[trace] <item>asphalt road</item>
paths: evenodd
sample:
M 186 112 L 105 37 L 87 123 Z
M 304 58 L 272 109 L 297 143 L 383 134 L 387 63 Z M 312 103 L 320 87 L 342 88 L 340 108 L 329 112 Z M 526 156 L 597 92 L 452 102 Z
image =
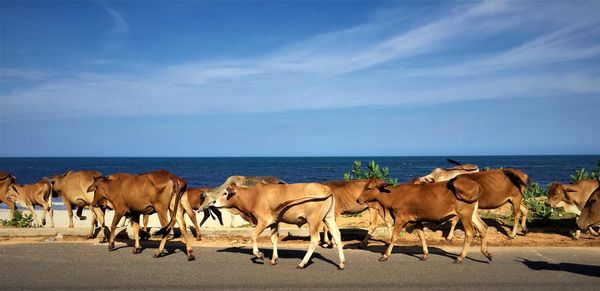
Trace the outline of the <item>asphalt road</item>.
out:
M 458 247 L 430 248 L 431 254 L 428 261 L 422 262 L 415 256 L 420 255 L 420 248 L 410 247 L 396 247 L 388 262 L 377 262 L 383 247 L 377 247 L 366 250 L 346 249 L 347 265 L 346 270 L 338 271 L 336 250 L 318 248 L 309 266 L 303 270 L 295 269 L 306 249 L 280 249 L 279 265 L 273 266 L 265 265 L 259 260 L 253 260 L 249 247 L 225 247 L 219 248 L 195 247 L 196 261 L 187 262 L 181 246 L 167 245 L 169 253 L 161 258 L 152 258 L 155 245 L 146 245 L 141 254 L 133 255 L 129 246 L 117 245 L 117 250 L 108 253 L 105 245 L 81 243 L 44 243 L 40 244 L 0 244 L 0 289 L 62 289 L 66 288 L 137 289 L 159 288 L 180 289 L 204 288 L 249 289 L 309 288 L 372 289 L 406 288 L 417 289 L 547 289 L 600 290 L 600 248 L 518 248 L 490 247 L 495 260 L 489 264 L 477 249 L 472 247 L 468 259 L 461 265 L 452 264 L 458 251 Z M 270 249 L 263 248 L 265 254 L 270 255 Z

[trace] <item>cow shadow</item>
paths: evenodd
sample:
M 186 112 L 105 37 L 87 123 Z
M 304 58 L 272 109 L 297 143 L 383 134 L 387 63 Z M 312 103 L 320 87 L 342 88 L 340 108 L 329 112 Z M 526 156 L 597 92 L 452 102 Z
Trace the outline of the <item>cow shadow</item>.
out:
M 342 242 L 362 241 L 369 231 L 362 229 L 348 228 L 344 228 L 340 229 L 341 237 Z M 306 241 L 306 242 L 310 241 L 310 236 L 299 235 L 295 235 L 289 232 L 280 241 Z M 324 246 L 324 233 L 320 231 L 319 236 L 320 246 L 325 247 L 331 248 L 331 246 Z M 385 243 L 385 241 L 381 239 L 371 237 L 368 241 L 374 241 L 378 242 Z M 329 235 L 330 241 L 331 239 L 331 235 Z M 346 244 L 344 244 L 344 248 L 346 248 Z
M 551 263 L 544 261 L 533 261 L 521 258 L 514 261 L 522 263 L 530 269 L 532 270 L 541 271 L 549 270 L 552 271 L 560 271 L 583 275 L 595 277 L 600 277 L 600 266 L 570 263 Z
M 187 253 L 187 249 L 185 243 L 181 241 L 172 241 L 173 236 L 170 236 L 168 239 L 163 252 L 160 256 L 168 256 L 172 254 L 181 252 L 185 254 Z M 127 236 L 126 230 L 120 230 L 116 237 L 114 241 L 122 244 L 117 246 L 111 251 L 116 251 L 122 249 L 131 248 L 132 252 L 135 242 L 135 241 Z M 158 240 L 144 240 L 140 239 L 140 240 L 141 254 L 147 249 L 157 250 L 161 242 Z M 140 237 L 141 239 L 142 234 L 142 230 L 140 230 Z M 150 234 L 147 235 L 150 237 Z
M 422 247 L 418 246 L 409 246 L 395 245 L 392 251 L 392 254 L 401 254 L 419 259 L 419 261 L 423 254 Z M 451 253 L 439 248 L 435 247 L 428 247 L 429 252 L 429 256 L 434 255 L 440 256 L 452 259 L 454 260 L 460 256 L 457 254 Z M 387 250 L 387 245 L 383 246 L 368 246 L 361 249 L 375 253 L 383 254 Z M 474 262 L 490 264 L 490 262 L 486 260 L 481 260 L 473 258 L 468 256 L 464 258 Z
M 254 256 L 251 248 L 243 247 L 228 247 L 228 248 L 217 250 L 217 252 L 234 253 L 245 254 L 251 256 L 250 261 L 255 264 L 264 265 L 266 262 Z M 282 249 L 278 248 L 278 254 L 279 258 L 292 259 L 297 259 L 301 260 L 304 256 L 306 254 L 306 250 Z M 329 259 L 324 257 L 315 251 L 311 257 L 305 267 L 307 267 L 313 264 L 313 259 L 317 259 L 322 261 L 333 265 L 337 267 L 338 265 L 337 263 Z M 271 258 L 273 253 L 272 248 L 268 249 L 261 249 L 265 256 L 266 261 Z

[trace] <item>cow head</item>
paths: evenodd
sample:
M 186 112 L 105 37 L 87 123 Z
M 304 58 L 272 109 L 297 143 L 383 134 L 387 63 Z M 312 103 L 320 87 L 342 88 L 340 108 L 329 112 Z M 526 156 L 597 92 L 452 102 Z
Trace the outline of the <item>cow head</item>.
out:
M 367 202 L 375 201 L 378 195 L 382 193 L 386 194 L 391 192 L 386 188 L 393 185 L 388 183 L 380 179 L 370 179 L 364 187 L 362 192 L 356 200 L 357 204 L 363 204 Z
M 94 194 L 93 198 L 92 207 L 99 207 L 104 208 L 108 206 L 108 202 L 109 198 L 108 193 L 105 188 L 105 184 L 109 181 L 109 177 L 99 176 L 94 178 L 93 183 L 88 187 L 87 192 L 93 192 Z
M 21 196 L 18 189 L 15 185 L 11 185 L 9 188 L 7 193 L 6 196 L 7 199 L 13 202 L 17 202 L 17 201 L 21 200 Z
M 580 230 L 586 230 L 590 227 L 596 225 L 600 222 L 600 188 L 595 190 L 590 197 L 586 203 L 581 213 L 581 214 L 577 220 L 577 225 Z
M 230 207 L 233 203 L 234 200 L 236 200 L 236 195 L 239 190 L 242 187 L 238 186 L 235 182 L 229 184 L 221 195 L 215 199 L 215 201 L 212 205 L 218 208 L 226 208 Z
M 558 204 L 562 201 L 566 202 L 570 202 L 573 200 L 569 197 L 570 193 L 576 192 L 576 191 L 567 187 L 565 187 L 561 184 L 559 183 L 552 183 L 549 188 L 548 193 L 548 199 L 546 203 L 550 206 L 553 207 L 558 207 L 557 204 Z
M 63 184 L 64 178 L 71 172 L 69 171 L 63 174 L 59 174 L 54 176 L 50 179 L 50 183 L 51 183 L 53 187 L 53 191 L 57 193 L 58 195 L 62 191 L 64 182 Z

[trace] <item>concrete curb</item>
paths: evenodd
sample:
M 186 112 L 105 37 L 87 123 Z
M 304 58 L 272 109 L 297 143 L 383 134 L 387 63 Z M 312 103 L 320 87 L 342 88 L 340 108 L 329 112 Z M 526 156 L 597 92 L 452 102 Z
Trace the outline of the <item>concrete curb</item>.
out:
M 3 228 L 0 228 L 0 238 L 38 237 L 54 237 L 58 236 L 81 237 L 85 238 L 88 236 L 89 228 L 78 227 L 74 228 L 61 227 L 53 228 Z M 230 236 L 240 236 L 245 238 L 249 238 L 253 228 L 249 227 L 247 228 L 209 228 L 201 229 L 202 237 L 210 238 L 214 238 Z M 307 228 L 284 228 L 279 230 L 280 237 L 291 236 L 295 236 L 308 237 L 309 233 Z M 344 235 L 363 237 L 366 233 L 366 229 L 354 228 L 342 229 Z M 131 227 L 117 227 L 117 237 L 133 237 Z M 376 235 L 384 234 L 388 231 L 384 228 L 381 228 L 376 231 Z M 270 237 L 270 230 L 264 230 L 260 237 Z M 104 232 L 97 229 L 97 238 L 104 238 Z M 159 229 L 155 227 L 150 230 L 151 234 Z M 180 232 L 178 228 L 175 228 L 176 233 Z

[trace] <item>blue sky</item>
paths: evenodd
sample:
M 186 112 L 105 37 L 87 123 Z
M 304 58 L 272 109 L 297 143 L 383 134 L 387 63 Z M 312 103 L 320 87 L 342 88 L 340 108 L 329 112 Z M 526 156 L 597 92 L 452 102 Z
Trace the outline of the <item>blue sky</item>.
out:
M 485 1 L 481 2 L 389 1 L 345 1 L 137 2 L 0 2 L 0 156 L 264 156 L 556 154 L 600 154 L 600 22 L 598 1 Z

